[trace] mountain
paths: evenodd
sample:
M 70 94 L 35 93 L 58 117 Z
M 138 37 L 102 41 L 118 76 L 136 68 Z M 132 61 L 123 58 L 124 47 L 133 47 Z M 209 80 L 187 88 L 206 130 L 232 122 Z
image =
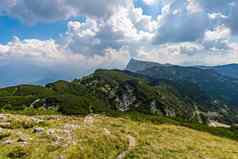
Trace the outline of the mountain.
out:
M 113 70 L 98 70 L 92 74 L 81 79 L 70 82 L 68 81 L 59 81 L 42 86 L 28 85 L 22 85 L 0 89 L 0 105 L 2 110 L 22 110 L 28 107 L 37 107 L 54 108 L 64 114 L 76 114 L 103 113 L 129 112 L 132 111 L 148 114 L 178 118 L 188 121 L 193 121 L 201 123 L 209 123 L 214 121 L 229 124 L 237 123 L 236 113 L 231 109 L 217 103 L 212 103 L 210 97 L 199 88 L 199 86 L 190 82 L 174 82 L 169 80 L 152 78 L 137 73 L 133 73 L 129 71 Z
M 200 66 L 200 68 L 207 69 L 212 69 L 221 74 L 228 77 L 237 78 L 238 80 L 238 64 L 228 64 L 228 65 L 212 66 Z
M 238 130 L 235 124 L 237 123 L 236 112 L 227 107 L 223 107 L 219 104 L 212 104 L 210 96 L 199 87 L 199 85 L 190 81 L 179 81 L 166 79 L 170 75 L 170 69 L 164 74 L 161 73 L 156 79 L 148 69 L 143 73 L 137 73 L 124 70 L 98 70 L 88 76 L 70 81 L 65 81 L 61 80 L 44 85 L 46 86 L 28 85 L 21 85 L 10 87 L 0 89 L 0 111 L 5 113 L 0 115 L 0 158 L 78 158 L 79 154 L 82 158 L 118 158 L 122 157 L 128 158 L 173 158 L 199 158 L 203 157 L 218 158 L 233 158 L 237 153 Z M 195 75 L 176 67 L 175 73 L 179 75 L 178 79 L 184 79 L 181 77 L 192 78 L 196 81 Z M 212 80 L 218 76 L 216 72 L 210 75 L 210 71 L 204 74 Z M 202 75 L 203 70 L 196 68 L 198 75 Z M 158 68 L 152 66 L 151 70 L 157 71 Z M 29 116 L 18 114 L 31 114 Z M 219 150 L 215 147 L 223 147 Z M 144 75 L 149 72 L 150 76 Z M 198 77 L 202 80 L 207 78 Z M 218 106 L 222 108 L 218 110 Z
M 93 74 L 79 80 L 75 80 L 71 82 L 63 81 L 59 81 L 45 85 L 47 86 L 22 85 L 1 89 L 0 90 L 0 105 L 4 108 L 16 110 L 23 109 L 28 106 L 32 106 L 36 107 L 40 106 L 49 107 L 57 107 L 60 112 L 67 114 L 87 114 L 92 112 L 96 113 L 105 112 L 119 112 L 136 111 L 151 114 L 159 114 L 172 117 L 181 117 L 187 120 L 195 120 L 201 122 L 203 122 L 199 113 L 194 113 L 196 109 L 196 104 L 195 104 L 183 99 L 177 92 L 173 86 L 163 82 L 158 86 L 153 85 L 142 77 L 127 71 L 111 70 L 98 70 Z
M 237 117 L 238 107 L 238 98 L 237 100 L 238 92 L 238 81 L 235 77 L 235 69 L 236 65 L 229 65 L 209 67 L 201 66 L 192 66 L 188 67 L 173 65 L 166 65 L 135 60 L 133 59 L 129 63 L 126 69 L 140 74 L 146 77 L 149 77 L 154 83 L 159 84 L 161 80 L 167 80 L 172 82 L 176 85 L 175 87 L 180 90 L 180 92 L 186 96 L 188 96 L 197 102 L 201 105 L 203 105 L 203 109 L 214 113 L 221 112 L 230 118 Z M 233 78 L 231 74 L 232 69 L 234 73 Z M 193 94 L 196 92 L 198 94 Z M 200 98 L 193 98 L 198 97 Z M 235 112 L 235 114 L 232 113 Z
M 238 64 L 228 64 L 226 65 L 208 66 L 187 66 L 188 68 L 190 67 L 203 69 L 208 70 L 213 70 L 218 73 L 224 76 L 226 76 L 232 78 L 237 78 L 238 80 Z M 166 64 L 162 64 L 154 62 L 142 61 L 134 59 L 131 59 L 128 64 L 126 68 L 126 70 L 128 70 L 132 72 L 136 72 L 141 71 L 154 67 L 160 67 L 158 66 L 167 67 L 174 67 L 178 65 Z M 180 67 L 185 67 L 186 69 L 186 66 L 177 66 Z
M 146 70 L 146 69 L 158 66 L 168 66 L 168 67 L 172 65 L 168 64 L 161 64 L 153 62 L 141 61 L 136 60 L 132 58 L 129 62 L 126 69 L 127 70 L 132 72 L 136 72 Z

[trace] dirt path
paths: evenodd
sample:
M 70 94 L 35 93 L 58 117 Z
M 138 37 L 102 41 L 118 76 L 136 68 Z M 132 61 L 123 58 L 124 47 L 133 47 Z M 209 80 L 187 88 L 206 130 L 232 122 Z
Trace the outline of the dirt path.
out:
M 122 152 L 118 155 L 116 159 L 124 159 L 130 151 L 134 149 L 136 145 L 136 140 L 133 136 L 129 135 L 127 136 L 129 144 L 129 145 L 127 150 Z

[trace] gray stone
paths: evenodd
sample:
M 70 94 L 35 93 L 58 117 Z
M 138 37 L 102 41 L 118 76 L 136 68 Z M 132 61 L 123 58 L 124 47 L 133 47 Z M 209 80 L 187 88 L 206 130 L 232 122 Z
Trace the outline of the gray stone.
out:
M 45 129 L 44 128 L 38 127 L 39 128 L 34 128 L 33 131 L 35 133 L 40 133 L 44 132 Z
M 11 123 L 9 122 L 1 122 L 0 125 L 1 128 L 6 128 L 7 129 L 11 128 Z
M 6 140 L 2 142 L 2 144 L 7 145 L 9 145 L 13 143 L 15 141 L 11 140 Z

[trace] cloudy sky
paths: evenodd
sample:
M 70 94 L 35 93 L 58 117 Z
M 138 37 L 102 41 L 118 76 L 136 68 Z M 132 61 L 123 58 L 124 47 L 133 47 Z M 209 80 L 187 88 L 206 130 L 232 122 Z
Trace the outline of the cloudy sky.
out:
M 232 63 L 238 63 L 238 0 L 127 0 L 19 0 L 0 0 L 0 7 L 0 86 L 19 83 L 34 82 L 40 82 L 58 79 L 70 79 L 87 74 L 98 68 L 124 68 L 127 63 L 132 57 L 137 59 L 153 61 L 163 63 L 168 63 L 184 65 L 212 65 Z

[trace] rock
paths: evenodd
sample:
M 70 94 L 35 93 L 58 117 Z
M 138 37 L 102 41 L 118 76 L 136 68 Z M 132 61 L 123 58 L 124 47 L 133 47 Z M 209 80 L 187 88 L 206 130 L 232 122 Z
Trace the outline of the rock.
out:
M 92 125 L 94 121 L 94 120 L 93 116 L 89 115 L 85 117 L 84 122 L 86 125 Z
M 47 133 L 48 135 L 52 135 L 55 134 L 56 130 L 54 129 L 48 129 Z
M 10 129 L 11 127 L 11 123 L 9 122 L 1 122 L 0 124 L 0 128 Z
M 6 140 L 2 142 L 2 144 L 7 145 L 9 145 L 13 143 L 15 141 L 11 140 Z
M 17 142 L 24 143 L 28 142 L 27 141 L 27 138 L 22 136 L 18 138 Z
M 44 132 L 45 129 L 44 128 L 38 127 L 39 128 L 34 128 L 33 131 L 35 133 L 40 133 Z
M 33 117 L 30 119 L 36 124 L 40 124 L 44 123 L 44 120 Z
M 174 109 L 172 108 L 166 107 L 168 108 L 164 108 L 165 115 L 169 117 L 176 117 L 176 113 Z
M 212 120 L 208 120 L 208 126 L 211 127 L 218 127 L 229 128 L 232 126 L 222 123 L 221 123 L 217 121 Z
M 33 108 L 35 105 L 41 101 L 41 99 L 37 99 L 29 106 Z
M 7 119 L 7 115 L 3 114 L 0 114 L 0 120 L 2 121 L 6 121 Z
M 60 159 L 65 159 L 64 156 L 61 155 L 57 158 Z

